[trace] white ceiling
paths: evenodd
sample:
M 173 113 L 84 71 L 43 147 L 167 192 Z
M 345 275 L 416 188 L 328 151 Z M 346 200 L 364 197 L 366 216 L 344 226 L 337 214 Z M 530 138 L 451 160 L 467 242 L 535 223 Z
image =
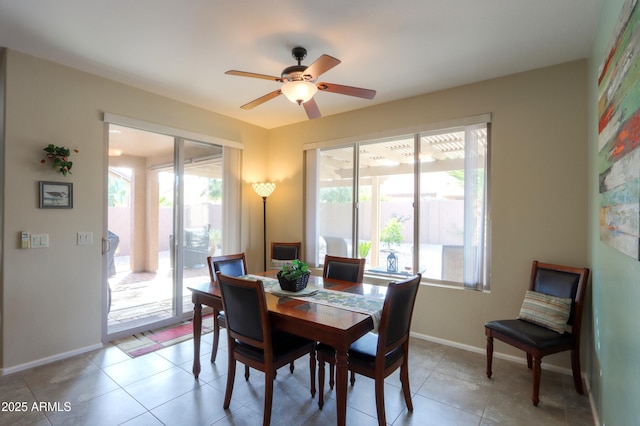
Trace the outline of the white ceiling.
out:
M 296 64 L 290 50 L 299 44 L 309 51 L 303 65 L 309 65 L 323 53 L 339 58 L 343 62 L 320 77 L 321 81 L 378 90 L 376 98 L 369 100 L 331 93 L 318 93 L 315 98 L 324 117 L 334 114 L 523 71 L 588 57 L 602 0 L 270 0 L 266 1 L 234 0 L 0 0 L 0 45 L 96 74 L 267 128 L 308 120 L 303 109 L 280 96 L 251 110 L 241 110 L 240 106 L 278 88 L 279 84 L 272 81 L 225 75 L 231 69 L 278 76 L 284 67 Z

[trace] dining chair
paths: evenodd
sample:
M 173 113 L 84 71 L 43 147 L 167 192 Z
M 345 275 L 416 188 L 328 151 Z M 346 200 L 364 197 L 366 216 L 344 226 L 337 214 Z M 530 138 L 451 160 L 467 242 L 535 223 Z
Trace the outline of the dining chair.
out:
M 271 242 L 271 260 L 292 260 L 296 259 L 301 260 L 301 242 Z
M 564 351 L 571 350 L 571 363 L 575 389 L 580 394 L 584 394 L 581 377 L 580 356 L 580 338 L 582 313 L 589 272 L 589 268 L 578 268 L 533 261 L 529 287 L 517 319 L 496 320 L 485 323 L 487 363 L 486 375 L 491 378 L 492 374 L 493 340 L 497 339 L 526 352 L 527 366 L 532 369 L 533 383 L 532 401 L 534 406 L 538 406 L 541 372 L 541 361 L 544 356 Z
M 217 281 L 217 271 L 229 276 L 239 277 L 247 274 L 246 258 L 244 253 L 227 255 L 207 258 L 212 283 Z M 213 345 L 212 349 L 211 362 L 214 363 L 216 358 L 219 340 L 219 332 L 220 328 L 226 328 L 226 321 L 225 312 L 222 311 L 214 316 L 213 337 Z M 249 367 L 245 365 L 245 377 L 248 381 L 250 374 Z M 295 367 L 293 361 L 290 365 L 290 371 L 293 373 Z
M 217 272 L 219 271 L 225 275 L 237 277 L 247 274 L 246 258 L 244 253 L 235 254 L 212 257 L 207 257 L 207 262 L 212 283 L 217 283 Z M 213 338 L 213 345 L 212 349 L 211 362 L 214 363 L 217 355 L 220 328 L 226 328 L 226 319 L 225 312 L 221 311 L 216 315 L 214 315 Z
M 376 407 L 379 425 L 386 425 L 384 398 L 384 379 L 400 367 L 400 379 L 407 409 L 413 412 L 409 381 L 408 363 L 409 335 L 414 305 L 422 274 L 418 274 L 405 280 L 397 282 L 389 282 L 377 334 L 371 331 L 353 343 L 348 352 L 348 368 L 351 372 L 363 375 L 375 380 L 375 389 Z M 319 344 L 317 348 L 319 397 L 318 404 L 321 410 L 324 403 L 324 365 L 327 361 L 331 365 L 335 365 L 335 350 L 327 345 Z
M 364 272 L 366 259 L 362 258 L 354 258 L 325 255 L 323 270 L 323 278 L 327 278 L 359 283 L 363 281 Z
M 363 279 L 366 259 L 362 258 L 352 258 L 329 255 L 325 255 L 323 271 L 323 278 L 335 279 L 357 283 L 361 283 Z M 332 389 L 334 385 L 334 364 L 330 364 L 329 384 Z M 351 375 L 351 383 L 355 383 L 355 377 L 353 373 Z
M 227 383 L 223 408 L 229 408 L 235 379 L 236 361 L 240 362 L 265 373 L 265 390 L 263 424 L 270 425 L 273 394 L 273 385 L 277 369 L 305 355 L 310 354 L 310 377 L 312 398 L 315 393 L 315 348 L 316 342 L 272 328 L 270 322 L 262 280 L 248 280 L 229 276 L 218 273 L 218 278 L 224 310 L 227 316 L 228 356 L 228 363 Z

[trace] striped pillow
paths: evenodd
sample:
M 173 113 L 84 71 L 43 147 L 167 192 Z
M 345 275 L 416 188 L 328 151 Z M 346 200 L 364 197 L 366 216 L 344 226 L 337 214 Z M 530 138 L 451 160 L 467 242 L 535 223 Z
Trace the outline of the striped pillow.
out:
M 528 290 L 526 293 L 518 318 L 524 320 L 531 322 L 544 327 L 561 334 L 565 332 L 567 323 L 570 313 L 572 302 L 572 298 L 564 298 L 552 296 L 546 294 Z
M 280 269 L 283 265 L 287 264 L 291 264 L 292 261 L 290 260 L 285 260 L 271 259 L 271 269 Z

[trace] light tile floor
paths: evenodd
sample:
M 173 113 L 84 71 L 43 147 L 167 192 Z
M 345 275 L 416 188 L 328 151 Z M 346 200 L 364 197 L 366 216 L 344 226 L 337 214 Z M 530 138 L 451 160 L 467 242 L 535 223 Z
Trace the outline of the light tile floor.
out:
M 193 378 L 191 371 L 193 349 L 191 340 L 132 360 L 114 346 L 0 378 L 0 425 L 171 425 L 260 425 L 262 421 L 264 378 L 262 373 L 252 370 L 250 380 L 244 381 L 243 368 L 239 363 L 231 405 L 227 411 L 222 408 L 226 381 L 226 345 L 221 344 L 216 364 L 209 363 L 212 335 L 203 336 L 201 361 L 204 368 L 198 381 Z M 385 390 L 387 421 L 394 425 L 594 425 L 588 398 L 575 393 L 571 377 L 543 370 L 540 406 L 533 407 L 530 400 L 531 376 L 524 360 L 521 364 L 495 358 L 493 380 L 485 377 L 485 355 L 412 338 L 410 358 L 410 378 L 414 410 L 411 414 L 406 410 L 397 373 L 386 379 Z M 317 398 L 312 399 L 309 392 L 309 372 L 307 359 L 298 359 L 293 375 L 285 367 L 279 371 L 274 390 L 272 425 L 335 425 L 335 392 L 325 384 L 325 405 L 323 411 L 318 409 Z M 348 388 L 347 425 L 377 425 L 373 381 L 358 375 L 355 386 Z M 226 336 L 222 330 L 220 343 L 225 343 Z

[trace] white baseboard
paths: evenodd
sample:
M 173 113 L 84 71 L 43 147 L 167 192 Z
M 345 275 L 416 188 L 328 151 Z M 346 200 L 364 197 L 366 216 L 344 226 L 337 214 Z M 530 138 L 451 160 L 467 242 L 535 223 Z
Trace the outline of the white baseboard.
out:
M 429 341 L 465 350 L 472 352 L 486 354 L 486 348 L 480 348 L 444 339 L 434 337 L 418 333 L 410 332 L 411 336 L 422 340 Z M 524 355 L 521 357 L 502 353 L 494 351 L 494 357 L 519 363 L 526 362 Z M 545 370 L 552 371 L 567 375 L 572 375 L 572 370 L 569 368 L 560 367 L 542 363 L 542 369 Z
M 0 369 L 0 377 L 10 374 L 36 367 L 60 360 L 72 357 L 84 353 L 103 348 L 103 343 L 98 343 L 93 345 L 92 345 L 67 352 L 54 355 L 49 357 L 43 358 L 8 368 Z
M 599 420 L 598 412 L 597 411 L 595 407 L 596 407 L 590 387 L 590 382 L 587 375 L 583 373 L 584 382 L 586 383 L 586 391 L 589 398 L 591 410 L 594 421 L 594 425 L 597 426 L 601 424 Z

